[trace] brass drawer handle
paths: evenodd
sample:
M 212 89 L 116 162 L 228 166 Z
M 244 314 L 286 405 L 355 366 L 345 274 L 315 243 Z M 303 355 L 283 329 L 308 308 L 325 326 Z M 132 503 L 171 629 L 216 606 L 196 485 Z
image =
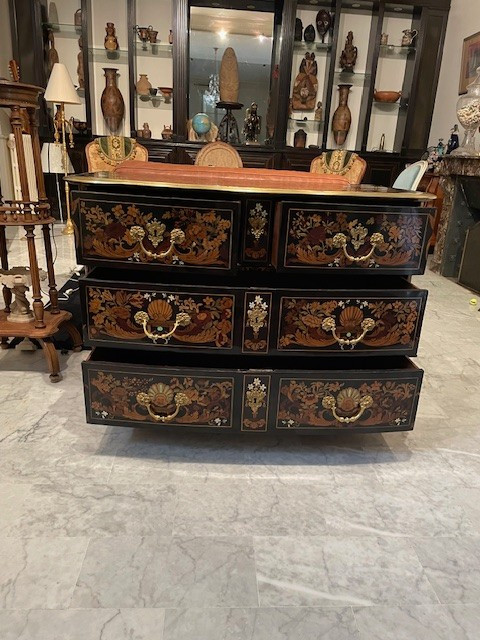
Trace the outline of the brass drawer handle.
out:
M 139 226 L 133 226 L 130 230 L 131 237 L 139 243 L 145 255 L 151 258 L 163 260 L 172 254 L 177 244 L 183 244 L 185 240 L 185 234 L 181 229 L 175 228 L 170 232 L 170 245 L 168 249 L 160 253 L 151 252 L 143 246 L 143 240 L 146 234 L 145 230 Z M 163 240 L 163 233 L 165 229 L 165 225 L 161 224 L 159 228 L 160 230 L 155 229 L 155 236 L 152 230 L 148 232 L 148 238 L 155 247 Z M 147 227 L 147 228 L 153 224 L 151 223 Z
M 136 397 L 138 403 L 147 408 L 149 414 L 155 421 L 164 423 L 172 421 L 179 413 L 181 408 L 187 406 L 192 403 L 190 399 L 184 392 L 179 392 L 174 395 L 172 390 L 166 385 L 161 382 L 150 387 L 147 393 L 143 392 L 138 393 Z M 172 414 L 162 415 L 157 414 L 152 410 L 152 405 L 161 406 L 168 406 L 173 401 L 177 407 Z
M 342 347 L 347 346 L 351 346 L 352 350 L 357 344 L 363 340 L 367 333 L 375 327 L 376 323 L 373 319 L 369 318 L 364 319 L 361 323 L 362 333 L 357 337 L 348 339 L 339 337 L 336 332 L 336 323 L 334 317 L 325 317 L 322 323 L 322 329 L 327 332 L 331 332 L 338 344 Z
M 370 239 L 371 249 L 367 255 L 356 257 L 350 255 L 347 250 L 347 238 L 345 234 L 341 233 L 337 233 L 333 238 L 332 244 L 336 248 L 342 248 L 345 256 L 348 260 L 354 262 L 358 262 L 365 261 L 371 258 L 377 246 L 378 245 L 384 242 L 384 238 L 381 233 L 375 232 L 377 233 L 373 233 Z
M 369 395 L 361 396 L 357 389 L 352 388 L 347 388 L 339 392 L 337 400 L 332 396 L 324 396 L 322 400 L 322 406 L 326 409 L 330 410 L 337 421 L 341 423 L 350 424 L 359 420 L 363 414 L 365 410 L 373 405 L 373 398 Z M 337 401 L 340 407 L 342 406 L 342 400 L 350 409 L 350 406 L 359 406 L 360 409 L 356 415 L 349 417 L 343 417 L 337 414 Z M 350 400 L 350 404 L 346 404 L 346 399 Z
M 162 339 L 166 340 L 173 335 L 179 327 L 187 326 L 191 321 L 191 316 L 184 312 L 178 313 L 175 318 L 175 322 L 173 328 L 168 332 L 162 334 L 158 333 L 153 333 L 149 331 L 147 326 L 150 320 L 149 316 L 145 311 L 140 311 L 135 314 L 134 319 L 137 324 L 141 325 L 144 331 L 145 335 L 151 339 L 155 344 L 157 340 Z

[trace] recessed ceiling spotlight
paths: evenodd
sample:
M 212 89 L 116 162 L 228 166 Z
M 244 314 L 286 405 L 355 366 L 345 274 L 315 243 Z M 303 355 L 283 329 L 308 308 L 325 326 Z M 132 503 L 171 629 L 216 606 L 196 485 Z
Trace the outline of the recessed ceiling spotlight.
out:
M 353 3 L 352 6 L 352 8 L 359 8 L 361 5 L 358 3 Z
M 318 4 L 319 0 L 309 0 L 312 5 Z
M 402 7 L 394 7 L 394 11 L 397 12 L 401 12 L 403 11 Z

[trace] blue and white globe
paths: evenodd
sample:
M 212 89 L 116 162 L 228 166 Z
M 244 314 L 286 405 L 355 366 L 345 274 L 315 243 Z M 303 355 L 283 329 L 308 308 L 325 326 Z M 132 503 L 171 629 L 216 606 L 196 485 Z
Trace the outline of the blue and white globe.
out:
M 192 119 L 192 126 L 196 134 L 201 136 L 206 134 L 210 131 L 211 127 L 211 122 L 209 116 L 205 113 L 197 113 Z

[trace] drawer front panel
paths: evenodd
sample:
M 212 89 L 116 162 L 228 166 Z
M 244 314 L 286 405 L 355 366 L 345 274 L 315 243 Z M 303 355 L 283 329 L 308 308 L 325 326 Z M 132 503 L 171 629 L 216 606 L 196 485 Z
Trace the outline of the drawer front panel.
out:
M 168 366 L 158 365 L 152 357 L 144 364 L 124 364 L 116 360 L 109 363 L 107 354 L 105 362 L 86 360 L 83 365 L 87 418 L 89 422 L 127 426 L 187 427 L 202 430 L 248 432 L 272 432 L 331 433 L 347 430 L 356 432 L 409 430 L 413 428 L 423 372 L 406 364 L 405 359 L 395 358 L 396 368 L 389 370 L 378 360 L 373 368 L 329 369 L 330 364 L 319 361 L 319 370 L 299 370 L 255 368 L 255 358 L 239 356 L 238 368 L 226 368 L 220 364 L 221 356 L 211 356 L 206 369 L 203 365 L 204 359 L 184 356 L 177 366 L 173 357 L 163 359 Z M 297 360 L 288 358 L 289 365 L 296 366 Z M 92 358 L 99 349 L 94 349 Z
M 181 427 L 193 427 L 223 429 L 232 429 L 233 421 L 234 376 L 230 375 L 183 375 L 157 373 L 159 367 L 151 367 L 148 373 L 129 370 L 128 366 L 123 370 L 120 364 L 115 370 L 99 370 L 93 367 L 84 368 L 84 379 L 87 391 L 86 396 L 87 418 L 93 422 L 115 423 L 122 425 L 167 425 Z
M 430 236 L 430 209 L 406 209 L 401 212 L 380 211 L 373 207 L 368 212 L 364 209 L 360 212 L 348 208 L 323 210 L 319 208 L 311 208 L 285 203 L 283 210 L 284 223 L 278 261 L 279 268 L 291 270 L 308 269 L 316 271 L 323 269 L 336 273 L 349 272 L 353 270 L 376 273 L 418 274 L 424 272 L 428 240 Z
M 134 265 L 140 267 L 185 270 L 203 268 L 208 271 L 217 270 L 225 272 L 233 270 L 236 265 L 238 226 L 240 207 L 239 202 L 212 202 L 150 198 L 122 195 L 116 197 L 103 194 L 73 192 L 74 218 L 78 228 L 77 251 L 79 262 L 87 264 L 110 264 L 114 266 Z
M 119 346 L 172 347 L 176 348 L 228 350 L 233 348 L 234 338 L 234 317 L 236 306 L 236 296 L 232 294 L 197 293 L 177 291 L 173 289 L 158 291 L 148 288 L 131 289 L 102 286 L 86 285 L 84 294 L 86 302 L 86 326 L 88 340 L 93 344 L 99 345 L 107 343 Z
M 310 377 L 283 376 L 279 381 L 279 392 L 275 428 L 281 430 L 301 430 L 308 429 L 321 431 L 333 428 L 360 431 L 370 428 L 409 430 L 413 428 L 421 383 L 421 376 L 402 377 L 385 374 L 372 377 L 368 371 L 365 375 L 345 376 L 326 375 Z
M 427 291 L 413 290 L 406 293 L 400 291 L 393 295 L 373 296 L 371 291 L 351 291 L 356 298 L 331 296 L 299 297 L 282 296 L 280 300 L 279 321 L 277 336 L 277 350 L 284 353 L 295 351 L 305 353 L 312 353 L 360 355 L 386 353 L 408 355 L 416 355 L 427 294 Z

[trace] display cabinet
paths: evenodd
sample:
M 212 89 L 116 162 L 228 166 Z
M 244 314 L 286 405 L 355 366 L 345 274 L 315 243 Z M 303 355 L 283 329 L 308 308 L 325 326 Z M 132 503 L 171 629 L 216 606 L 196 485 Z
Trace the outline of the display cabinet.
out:
M 65 63 L 77 85 L 79 57 L 83 60 L 83 87 L 78 89 L 83 102 L 66 113 L 87 124 L 75 142 L 79 160 L 90 137 L 109 133 L 99 104 L 105 84 L 105 68 L 117 69 L 116 79 L 126 107 L 120 133 L 137 137 L 147 122 L 152 138 L 139 138 L 153 160 L 192 164 L 203 142 L 188 140 L 187 121 L 199 111 L 206 111 L 217 126 L 225 112 L 216 108 L 219 65 L 226 47 L 233 46 L 239 60 L 241 109 L 235 112 L 240 134 L 239 150 L 245 165 L 308 170 L 312 158 L 324 149 L 345 148 L 360 153 L 369 164 L 364 181 L 391 184 L 406 163 L 420 158 L 427 145 L 449 9 L 451 0 L 258 0 L 249 4 L 239 0 L 102 0 L 65 0 L 54 7 L 45 0 L 10 0 L 14 50 L 27 80 L 46 85 L 52 35 L 59 60 Z M 245 109 L 255 100 L 263 120 L 258 145 L 245 146 L 242 131 Z M 298 76 L 307 63 L 309 71 L 316 69 L 308 104 L 293 104 Z M 349 105 L 350 119 L 344 142 L 332 129 L 340 99 Z M 104 43 L 106 22 L 114 22 L 119 50 L 105 51 Z M 347 40 L 356 51 L 350 70 L 342 56 Z M 137 89 L 141 73 L 147 84 Z M 73 160 L 77 171 L 86 168 Z M 321 26 L 320 15 L 325 16 L 325 29 Z M 47 140 L 47 127 L 40 130 Z M 145 29 L 155 35 L 146 38 Z

